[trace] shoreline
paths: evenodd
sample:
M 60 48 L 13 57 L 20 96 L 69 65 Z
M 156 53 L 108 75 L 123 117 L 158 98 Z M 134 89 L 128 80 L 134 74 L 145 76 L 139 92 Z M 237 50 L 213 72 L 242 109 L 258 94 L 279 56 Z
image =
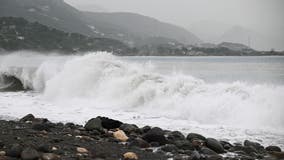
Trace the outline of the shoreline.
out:
M 29 49 L 13 50 L 1 50 L 1 47 L 0 49 L 0 55 L 3 56 L 7 56 L 20 52 L 29 52 L 36 55 L 43 55 L 50 56 L 54 55 L 61 56 L 83 56 L 89 53 L 98 52 L 106 52 L 111 53 L 116 56 L 121 57 L 182 57 L 180 58 L 189 57 L 283 57 L 284 55 L 284 53 L 274 54 L 263 54 L 245 55 L 241 54 L 235 55 L 216 55 L 212 54 L 198 55 L 170 55 L 172 54 L 166 55 L 159 55 L 153 54 L 155 55 L 137 54 L 138 55 L 133 54 L 129 54 L 123 55 L 115 54 L 115 52 L 110 52 L 102 50 L 91 50 L 79 52 L 71 53 L 66 53 L 59 50 L 48 50 L 46 51 Z M 269 52 L 267 51 L 258 51 L 261 52 Z
M 104 117 L 98 117 L 90 119 L 84 126 L 71 123 L 53 123 L 44 118 L 35 118 L 31 113 L 17 121 L 0 120 L 0 160 L 19 159 L 23 159 L 27 160 L 31 159 L 54 160 L 59 159 L 110 160 L 126 159 L 153 160 L 197 160 L 201 159 L 210 160 L 229 160 L 242 159 L 246 160 L 255 159 L 265 159 L 269 160 L 284 159 L 284 152 L 282 152 L 280 147 L 274 146 L 263 146 L 259 143 L 246 140 L 243 144 L 231 144 L 225 141 L 220 141 L 213 138 L 203 136 L 197 133 L 188 133 L 186 137 L 180 131 L 172 131 L 166 130 L 156 127 L 145 126 L 140 128 L 133 124 L 129 124 Z

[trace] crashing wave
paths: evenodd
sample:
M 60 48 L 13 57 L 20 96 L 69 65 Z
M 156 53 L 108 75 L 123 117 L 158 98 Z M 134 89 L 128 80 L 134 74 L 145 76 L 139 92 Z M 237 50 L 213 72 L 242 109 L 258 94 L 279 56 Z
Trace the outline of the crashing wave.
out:
M 153 117 L 157 116 L 178 119 L 192 120 L 206 124 L 215 124 L 261 126 L 281 126 L 284 122 L 283 114 L 284 112 L 282 97 L 284 97 L 284 87 L 280 85 L 278 86 L 262 84 L 248 84 L 244 82 L 220 83 L 208 83 L 200 79 L 184 74 L 174 74 L 166 75 L 157 73 L 151 65 L 134 63 L 124 61 L 117 57 L 107 54 L 90 54 L 67 62 L 59 73 L 47 82 L 44 95 L 48 99 L 53 99 L 60 100 L 77 98 L 86 99 L 91 106 L 98 106 L 104 108 L 132 111 L 142 113 Z
M 18 85 L 21 82 L 23 90 L 32 90 L 41 92 L 44 90 L 46 81 L 52 78 L 56 74 L 60 71 L 60 68 L 64 62 L 67 58 L 60 56 L 47 56 L 34 53 L 24 52 L 23 51 L 18 53 L 18 52 L 3 56 L 0 57 L 0 74 L 3 78 L 8 77 L 12 77 L 18 81 Z M 0 81 L 0 86 L 4 87 L 4 83 Z
M 126 61 L 118 57 L 102 52 L 76 57 L 67 57 L 63 60 L 57 61 L 50 61 L 48 57 L 44 57 L 40 64 L 35 66 L 21 67 L 11 67 L 11 62 L 4 67 L 2 62 L 0 73 L 8 73 L 20 81 L 25 89 L 31 89 L 42 92 L 44 98 L 50 101 L 56 100 L 60 101 L 76 99 L 86 100 L 86 107 L 95 106 L 101 108 L 108 108 L 112 110 L 120 110 L 134 112 L 154 117 L 156 116 L 193 121 L 204 124 L 247 125 L 256 127 L 259 126 L 283 127 L 284 121 L 283 115 L 284 111 L 283 105 L 284 89 L 284 85 L 248 84 L 245 82 L 209 83 L 201 79 L 182 73 L 160 74 L 147 63 L 143 64 Z

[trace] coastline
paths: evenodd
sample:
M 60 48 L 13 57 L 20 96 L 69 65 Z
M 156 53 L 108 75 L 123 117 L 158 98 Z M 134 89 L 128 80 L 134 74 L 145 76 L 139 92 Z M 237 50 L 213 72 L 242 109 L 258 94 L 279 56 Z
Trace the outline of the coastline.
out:
M 229 142 L 219 141 L 213 138 L 205 137 L 197 133 L 188 133 L 186 137 L 180 131 L 174 131 L 164 130 L 160 128 L 147 126 L 140 128 L 133 124 L 129 124 L 104 117 L 97 117 L 89 120 L 84 126 L 71 123 L 53 123 L 44 118 L 35 118 L 31 113 L 17 121 L 12 121 L 0 120 L 1 131 L 0 134 L 0 160 L 19 159 L 62 159 L 84 159 L 109 160 L 128 159 L 151 160 L 197 160 L 202 159 L 214 160 L 255 159 L 264 159 L 271 160 L 284 158 L 284 154 L 278 146 L 263 146 L 259 143 L 246 140 L 243 144 L 230 144 Z

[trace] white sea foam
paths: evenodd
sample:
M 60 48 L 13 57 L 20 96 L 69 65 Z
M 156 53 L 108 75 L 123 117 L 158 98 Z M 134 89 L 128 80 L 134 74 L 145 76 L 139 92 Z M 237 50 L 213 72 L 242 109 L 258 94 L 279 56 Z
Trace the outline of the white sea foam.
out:
M 209 84 L 200 79 L 187 75 L 178 74 L 162 75 L 154 72 L 151 68 L 146 65 L 127 62 L 122 61 L 118 58 L 111 55 L 99 54 L 92 54 L 72 60 L 66 63 L 61 72 L 46 83 L 46 88 L 44 94 L 48 99 L 67 99 L 79 97 L 92 100 L 93 105 L 100 107 L 113 108 L 136 112 L 141 112 L 153 116 L 163 116 L 174 119 L 184 119 L 205 124 L 216 124 L 237 125 L 253 127 L 259 127 L 270 126 L 283 128 L 284 120 L 282 113 L 284 113 L 283 103 L 284 91 L 284 87 L 280 85 L 276 86 L 263 84 L 259 85 L 249 85 L 244 82 L 224 83 Z
M 38 53 L 26 51 L 20 51 L 22 52 L 17 52 L 2 56 L 0 56 L 0 75 L 4 75 L 16 77 L 18 79 L 23 83 L 24 88 L 32 89 L 38 91 L 43 91 L 46 81 L 53 77 L 54 75 L 58 73 L 65 62 L 67 60 L 72 57 L 59 56 L 54 53 L 50 53 L 49 56 L 45 55 L 42 55 Z
M 253 137 L 263 139 L 269 144 L 280 144 L 283 148 L 284 140 L 284 115 L 283 99 L 284 95 L 284 86 L 280 84 L 253 84 L 239 81 L 233 82 L 226 82 L 210 83 L 187 74 L 178 73 L 162 74 L 156 71 L 154 64 L 129 62 L 113 55 L 102 52 L 73 57 L 41 57 L 37 64 L 21 65 L 20 60 L 16 62 L 17 56 L 12 58 L 8 56 L 5 61 L 0 61 L 0 73 L 12 75 L 21 80 L 25 86 L 29 86 L 39 93 L 33 93 L 32 96 L 21 93 L 4 98 L 0 95 L 0 106 L 1 115 L 10 116 L 22 116 L 27 113 L 33 113 L 59 121 L 71 121 L 82 123 L 92 117 L 100 115 L 108 116 L 133 123 L 154 125 L 172 129 L 179 129 L 187 132 L 194 131 L 220 138 L 243 139 Z M 20 104 L 12 103 L 6 104 L 11 97 L 16 97 Z M 10 65 L 14 63 L 19 65 Z

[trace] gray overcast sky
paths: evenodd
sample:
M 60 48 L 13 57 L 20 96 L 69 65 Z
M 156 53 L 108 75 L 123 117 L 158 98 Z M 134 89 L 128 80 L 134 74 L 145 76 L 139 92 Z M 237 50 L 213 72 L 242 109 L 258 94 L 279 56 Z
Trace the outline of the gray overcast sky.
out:
M 94 11 L 104 9 L 111 12 L 133 12 L 138 13 L 152 17 L 188 28 L 190 25 L 199 21 L 208 20 L 212 20 L 226 24 L 239 25 L 250 28 L 256 31 L 269 33 L 275 31 L 284 30 L 284 0 L 65 0 L 65 2 L 72 4 L 72 5 L 84 10 Z

